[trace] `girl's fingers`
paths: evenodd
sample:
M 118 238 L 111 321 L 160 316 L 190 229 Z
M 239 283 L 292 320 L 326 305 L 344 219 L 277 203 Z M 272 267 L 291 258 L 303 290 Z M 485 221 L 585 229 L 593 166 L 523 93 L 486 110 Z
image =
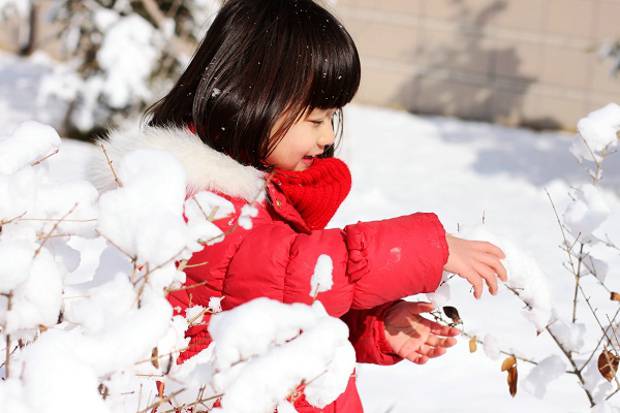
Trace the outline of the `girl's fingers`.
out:
M 431 311 L 434 309 L 434 305 L 432 303 L 424 302 L 414 302 L 410 303 L 410 309 L 413 313 L 418 314 Z
M 497 280 L 495 273 L 491 269 L 491 268 L 484 264 L 479 263 L 475 263 L 474 266 L 475 269 L 478 273 L 485 281 L 491 294 L 494 295 L 496 294 L 498 289 Z
M 430 333 L 434 335 L 446 337 L 453 337 L 458 335 L 461 333 L 458 329 L 451 327 L 442 325 L 436 322 L 423 318 L 421 318 L 421 323 L 430 329 Z
M 446 353 L 446 349 L 442 347 L 434 347 L 426 345 L 421 345 L 419 349 L 417 351 L 420 355 L 432 358 L 438 357 Z
M 481 277 L 474 271 L 473 270 L 469 270 L 466 274 L 463 274 L 463 277 L 473 286 L 474 290 L 474 296 L 477 300 L 481 297 L 483 288 L 482 283 Z
M 411 356 L 405 357 L 404 358 L 414 363 L 419 364 L 421 365 L 426 363 L 428 361 L 428 357 L 420 355 L 417 353 L 413 353 Z
M 457 342 L 456 339 L 452 338 L 453 337 L 442 338 L 434 335 L 430 335 L 427 340 L 426 344 L 432 347 L 442 347 L 446 348 L 454 346 Z
M 508 279 L 507 272 L 505 268 L 501 262 L 493 255 L 487 253 L 479 254 L 479 260 L 484 263 L 491 267 L 502 281 L 506 282 Z
M 483 241 L 472 241 L 477 248 L 478 249 L 483 251 L 484 252 L 492 254 L 500 258 L 505 258 L 505 254 L 500 248 L 489 242 Z

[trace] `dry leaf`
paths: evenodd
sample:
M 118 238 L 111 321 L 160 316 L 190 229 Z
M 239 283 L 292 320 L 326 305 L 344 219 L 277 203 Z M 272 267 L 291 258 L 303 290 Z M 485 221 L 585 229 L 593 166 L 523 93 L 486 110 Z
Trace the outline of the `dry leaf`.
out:
M 508 371 L 507 381 L 508 383 L 510 395 L 513 397 L 515 397 L 517 390 L 518 373 L 516 363 L 515 365 L 509 368 Z
M 460 323 L 461 319 L 457 309 L 455 307 L 449 306 L 445 306 L 444 305 L 443 310 L 447 317 L 448 317 L 455 323 Z
M 516 360 L 514 356 L 508 356 L 503 362 L 501 368 L 501 372 L 506 371 L 510 369 L 514 366 L 516 365 Z
M 158 348 L 156 347 L 154 347 L 152 351 L 151 357 L 151 361 L 152 365 L 156 368 L 159 368 L 159 361 Z
M 619 301 L 620 303 L 620 293 L 614 292 L 612 290 L 610 297 L 611 300 L 614 301 Z
M 109 389 L 102 383 L 100 383 L 98 387 L 98 390 L 103 399 L 106 400 L 109 394 Z
M 477 338 L 478 337 L 474 336 L 470 338 L 469 343 L 469 349 L 470 353 L 472 353 L 476 352 L 477 348 Z
M 603 350 L 599 356 L 597 364 L 600 373 L 607 381 L 611 382 L 616 374 L 619 364 L 620 358 L 611 352 L 607 350 Z

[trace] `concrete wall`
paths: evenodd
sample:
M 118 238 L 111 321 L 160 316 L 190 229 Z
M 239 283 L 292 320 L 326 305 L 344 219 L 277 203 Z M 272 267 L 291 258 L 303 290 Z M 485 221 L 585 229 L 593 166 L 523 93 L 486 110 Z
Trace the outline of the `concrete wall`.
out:
M 620 38 L 620 0 L 337 0 L 335 10 L 355 39 L 360 50 L 363 66 L 362 83 L 357 102 L 399 108 L 418 113 L 454 115 L 459 117 L 538 127 L 574 129 L 576 120 L 586 113 L 611 101 L 620 102 L 620 77 L 614 78 L 609 75 L 610 61 L 601 60 L 596 53 L 603 41 Z M 51 0 L 40 0 L 41 42 L 53 55 L 60 56 L 59 43 L 54 42 L 58 28 L 44 19 Z M 0 27 L 0 48 L 16 49 L 17 22 L 4 22 Z
M 356 41 L 363 61 L 362 87 L 357 98 L 358 102 L 395 107 L 419 113 L 442 114 L 512 124 L 521 124 L 537 127 L 574 129 L 576 120 L 586 113 L 611 101 L 620 102 L 620 78 L 609 77 L 611 62 L 599 59 L 598 51 L 602 42 L 620 38 L 620 0 L 338 0 L 335 10 Z

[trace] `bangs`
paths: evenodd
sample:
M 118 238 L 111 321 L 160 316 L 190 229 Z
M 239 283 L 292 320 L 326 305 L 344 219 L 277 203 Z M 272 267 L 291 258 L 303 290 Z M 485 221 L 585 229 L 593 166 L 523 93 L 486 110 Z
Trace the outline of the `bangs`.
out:
M 341 108 L 350 102 L 356 94 L 360 84 L 361 70 L 359 57 L 357 49 L 351 37 L 342 24 L 335 18 L 320 8 L 300 9 L 301 18 L 297 29 L 301 35 L 295 36 L 297 44 L 289 50 L 296 50 L 294 73 L 301 74 L 296 81 L 301 92 L 295 102 L 290 102 L 292 106 L 301 109 L 320 109 Z

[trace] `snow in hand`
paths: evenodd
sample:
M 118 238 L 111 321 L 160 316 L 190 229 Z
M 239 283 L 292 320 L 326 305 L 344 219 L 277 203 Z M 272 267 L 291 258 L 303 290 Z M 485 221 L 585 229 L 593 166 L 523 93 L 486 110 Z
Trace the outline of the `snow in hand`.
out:
M 172 156 L 160 151 L 135 151 L 110 167 L 117 179 L 117 186 L 99 195 L 91 184 L 85 181 L 57 183 L 47 166 L 62 143 L 52 127 L 30 122 L 19 126 L 11 135 L 0 138 L 0 337 L 8 346 L 8 355 L 0 372 L 6 379 L 0 382 L 0 408 L 13 413 L 70 412 L 131 413 L 200 402 L 210 405 L 221 398 L 220 412 L 272 412 L 277 405 L 286 406 L 286 399 L 304 382 L 307 400 L 315 406 L 327 406 L 345 389 L 356 360 L 345 323 L 327 315 L 319 301 L 311 306 L 301 304 L 289 305 L 261 298 L 224 313 L 219 300 L 213 300 L 206 311 L 215 313 L 209 327 L 214 341 L 210 347 L 180 366 L 174 361 L 189 341 L 183 336 L 190 323 L 200 322 L 201 307 L 194 308 L 183 317 L 174 315 L 165 295 L 169 288 L 179 288 L 186 278 L 176 265 L 207 244 L 219 241 L 223 234 L 210 220 L 235 211 L 229 202 L 211 193 L 199 193 L 186 201 L 186 180 L 182 168 Z M 256 209 L 249 204 L 242 215 L 249 228 Z M 165 382 L 167 394 L 157 398 L 156 381 Z M 101 257 L 113 251 L 116 259 L 102 262 Z M 329 289 L 325 273 L 321 275 L 321 289 Z

